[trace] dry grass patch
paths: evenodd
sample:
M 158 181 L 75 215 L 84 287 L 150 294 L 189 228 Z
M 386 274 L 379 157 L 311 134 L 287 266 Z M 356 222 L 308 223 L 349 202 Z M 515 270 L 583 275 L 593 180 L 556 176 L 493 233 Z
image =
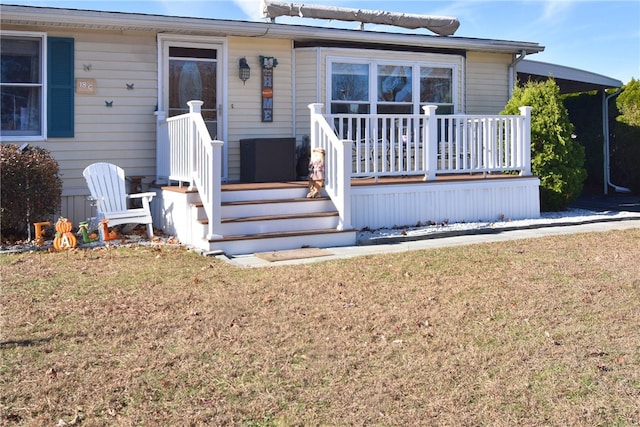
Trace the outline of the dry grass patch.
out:
M 2 419 L 6 425 L 231 425 L 254 426 L 289 425 L 606 425 L 625 426 L 640 425 L 640 229 L 440 249 L 285 267 L 242 269 L 180 249 L 140 247 L 2 256 L 2 323 L 0 384 Z

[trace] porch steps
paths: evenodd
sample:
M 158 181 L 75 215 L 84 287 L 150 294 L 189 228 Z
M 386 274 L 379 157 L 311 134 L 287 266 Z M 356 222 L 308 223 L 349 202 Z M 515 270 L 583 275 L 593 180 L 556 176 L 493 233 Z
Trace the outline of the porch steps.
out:
M 194 245 L 206 251 L 221 251 L 228 255 L 236 255 L 259 252 L 292 249 L 307 247 L 330 247 L 354 245 L 356 240 L 356 230 L 338 230 L 339 216 L 330 197 L 306 198 L 307 188 L 305 183 L 292 183 L 288 185 L 278 183 L 271 186 L 267 184 L 257 185 L 244 185 L 235 184 L 222 186 L 221 219 L 222 239 L 205 240 L 208 221 L 202 204 L 199 200 L 190 203 L 195 223 L 192 237 Z

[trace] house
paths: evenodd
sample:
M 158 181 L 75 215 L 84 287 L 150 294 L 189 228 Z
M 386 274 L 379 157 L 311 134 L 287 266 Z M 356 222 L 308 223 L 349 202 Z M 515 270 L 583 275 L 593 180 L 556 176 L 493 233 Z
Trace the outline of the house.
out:
M 355 244 L 355 229 L 411 225 L 431 221 L 470 221 L 539 216 L 538 178 L 530 175 L 528 109 L 519 116 L 498 116 L 509 98 L 516 78 L 516 63 L 545 49 L 536 43 L 418 34 L 405 34 L 253 22 L 36 7 L 0 5 L 3 62 L 9 58 L 31 73 L 30 82 L 2 88 L 2 142 L 29 143 L 45 147 L 58 160 L 64 183 L 61 214 L 77 222 L 95 215 L 81 171 L 92 162 L 105 161 L 121 165 L 135 188 L 157 192 L 153 203 L 154 225 L 203 250 L 236 253 L 295 247 Z M 295 155 L 307 144 L 326 150 L 326 177 L 324 197 L 306 200 L 306 182 L 297 180 Z

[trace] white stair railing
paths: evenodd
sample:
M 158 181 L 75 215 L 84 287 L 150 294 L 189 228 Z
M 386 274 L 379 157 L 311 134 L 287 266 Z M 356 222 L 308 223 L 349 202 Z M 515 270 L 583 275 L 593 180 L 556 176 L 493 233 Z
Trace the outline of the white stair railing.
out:
M 311 130 L 310 141 L 311 149 L 322 147 L 325 151 L 325 190 L 333 202 L 339 214 L 338 230 L 347 230 L 352 228 L 351 223 L 351 185 L 352 141 L 347 139 L 339 139 L 333 129 L 322 114 L 323 103 L 315 103 L 308 106 L 311 112 Z
M 169 148 L 169 180 L 188 183 L 190 189 L 197 189 L 208 219 L 207 236 L 209 240 L 222 238 L 221 231 L 221 193 L 222 141 L 212 140 L 201 115 L 202 101 L 188 101 L 190 112 L 185 114 L 173 117 L 167 119 L 167 125 Z
M 193 158 L 192 149 L 191 132 L 190 134 L 191 123 L 193 119 L 191 113 L 188 113 L 171 117 L 166 120 L 167 125 L 168 143 L 168 160 L 169 168 L 168 177 L 169 181 L 176 181 L 181 185 L 186 182 L 191 187 L 192 170 L 191 159 Z

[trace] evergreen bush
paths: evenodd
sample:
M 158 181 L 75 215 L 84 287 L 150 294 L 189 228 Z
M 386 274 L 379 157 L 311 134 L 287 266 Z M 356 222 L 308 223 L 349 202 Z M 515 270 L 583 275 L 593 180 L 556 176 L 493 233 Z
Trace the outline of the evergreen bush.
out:
M 628 188 L 635 194 L 640 194 L 640 150 L 640 81 L 633 79 L 623 87 L 623 90 L 616 99 L 616 106 L 619 114 L 610 129 L 611 135 L 611 161 L 610 174 L 612 182 L 617 185 Z
M 549 79 L 543 82 L 528 82 L 522 87 L 515 86 L 513 94 L 502 113 L 512 115 L 520 114 L 518 108 L 522 106 L 533 106 L 531 118 L 531 151 L 532 173 L 540 178 L 540 197 L 541 211 L 558 211 L 564 209 L 581 194 L 586 175 L 584 166 L 585 160 L 584 148 L 572 138 L 573 132 L 573 126 L 570 121 L 568 113 L 561 100 L 559 88 L 553 79 Z
M 3 237 L 11 236 L 17 238 L 27 236 L 27 225 L 32 226 L 33 222 L 51 221 L 60 208 L 62 189 L 62 181 L 59 175 L 59 166 L 47 150 L 37 147 L 27 147 L 22 150 L 15 144 L 1 144 L 0 149 L 0 227 Z
M 630 126 L 640 127 L 640 81 L 632 78 L 631 81 L 624 86 L 622 91 L 616 100 L 616 104 L 620 113 L 617 120 Z

